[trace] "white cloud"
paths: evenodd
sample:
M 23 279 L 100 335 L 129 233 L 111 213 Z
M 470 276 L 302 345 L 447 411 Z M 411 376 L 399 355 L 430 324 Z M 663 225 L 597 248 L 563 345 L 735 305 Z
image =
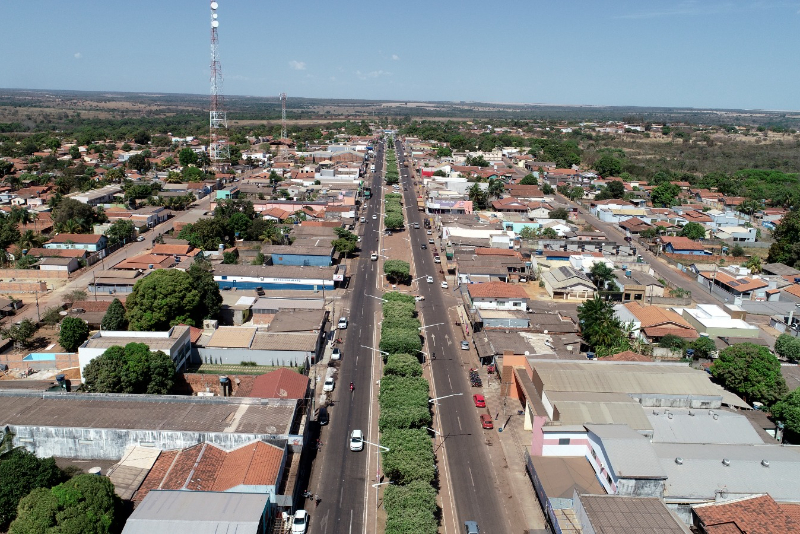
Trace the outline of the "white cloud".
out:
M 74 58 L 79 59 L 83 58 L 82 57 L 82 54 L 79 52 L 78 52 L 74 54 Z
M 292 60 L 288 62 L 288 63 L 291 69 L 296 70 L 305 70 L 306 68 L 306 64 L 307 63 L 294 60 Z
M 400 59 L 398 55 L 396 54 L 392 54 L 391 59 L 392 57 L 392 60 L 398 61 Z
M 371 78 L 376 78 L 391 75 L 391 72 L 381 70 L 371 71 L 363 74 L 360 70 L 355 72 L 359 79 L 364 80 Z

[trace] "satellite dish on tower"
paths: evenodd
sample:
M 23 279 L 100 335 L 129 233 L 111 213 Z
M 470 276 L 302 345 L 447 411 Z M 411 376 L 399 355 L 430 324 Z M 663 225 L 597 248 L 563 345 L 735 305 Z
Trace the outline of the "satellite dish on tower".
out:
M 219 21 L 217 20 L 213 20 L 211 24 L 211 25 L 213 28 L 217 28 L 219 25 Z
M 210 6 L 212 10 L 216 10 L 218 7 L 218 3 L 216 1 L 212 1 L 214 2 L 211 2 Z

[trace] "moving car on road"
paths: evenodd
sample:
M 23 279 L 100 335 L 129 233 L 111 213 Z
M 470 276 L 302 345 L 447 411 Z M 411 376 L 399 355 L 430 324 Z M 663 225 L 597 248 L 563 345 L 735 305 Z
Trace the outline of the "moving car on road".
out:
M 432 276 L 427 276 L 426 279 L 427 283 L 433 283 L 434 281 Z
M 480 534 L 480 530 L 477 523 L 474 521 L 465 521 L 463 533 L 468 534 Z
M 377 261 L 378 259 L 378 254 L 375 252 L 373 252 L 370 257 L 371 261 Z
M 349 446 L 351 451 L 355 451 L 355 452 L 363 450 L 363 434 L 361 430 L 356 429 L 352 431 L 350 438 L 350 442 Z
M 348 325 L 348 321 L 346 317 L 340 317 L 337 326 L 338 329 L 346 329 Z
M 373 219 L 371 220 L 375 220 L 377 219 L 377 215 L 375 214 L 373 214 L 371 218 Z
M 420 246 L 421 249 L 423 250 L 427 249 L 427 245 L 424 243 L 423 242 Z

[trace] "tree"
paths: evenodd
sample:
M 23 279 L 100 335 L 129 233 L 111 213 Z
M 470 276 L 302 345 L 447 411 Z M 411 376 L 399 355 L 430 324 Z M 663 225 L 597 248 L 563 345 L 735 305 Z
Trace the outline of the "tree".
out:
M 796 266 L 800 261 L 800 251 L 794 246 L 800 242 L 800 210 L 794 210 L 785 214 L 771 235 L 775 241 L 770 247 L 768 256 L 767 263 L 783 263 L 790 266 Z
M 505 188 L 504 183 L 500 180 L 490 179 L 488 183 L 488 195 L 496 198 L 500 198 L 504 192 Z
M 151 331 L 166 330 L 178 324 L 183 323 L 193 326 L 200 324 L 203 318 L 202 295 L 197 288 L 191 275 L 187 272 L 163 269 L 154 272 L 137 282 L 126 300 L 127 310 L 126 317 L 132 330 L 142 330 Z
M 612 303 L 602 300 L 598 295 L 594 298 L 586 301 L 578 307 L 578 315 L 581 328 L 581 334 L 584 341 L 597 352 L 604 348 L 614 347 L 623 337 L 622 326 L 620 322 L 616 317 Z
M 519 185 L 538 185 L 538 181 L 536 177 L 532 174 L 528 174 L 520 180 Z
M 730 253 L 731 255 L 738 258 L 744 256 L 745 252 L 743 247 L 737 243 L 731 248 Z
M 178 154 L 179 164 L 184 167 L 197 164 L 198 160 L 198 156 L 196 152 L 190 148 L 186 147 L 181 150 Z
M 80 232 L 85 232 L 89 231 L 95 222 L 103 222 L 105 217 L 100 215 L 93 207 L 71 198 L 63 198 L 53 212 L 52 219 L 55 230 L 61 232 L 66 231 L 67 227 L 71 225 L 71 229 Z
M 719 357 L 710 368 L 711 374 L 720 381 L 723 386 L 741 396 L 749 402 L 760 402 L 771 405 L 786 395 L 787 389 L 785 382 L 780 370 L 780 364 L 776 357 L 765 347 L 749 343 L 740 343 L 727 348 L 720 353 Z
M 125 314 L 125 309 L 118 298 L 114 298 L 103 317 L 101 323 L 101 329 L 111 331 L 122 331 L 127 330 L 128 324 Z
M 783 358 L 793 361 L 800 360 L 800 340 L 796 337 L 786 334 L 780 334 L 775 342 L 774 349 L 777 354 Z
M 795 389 L 783 399 L 775 403 L 771 408 L 772 416 L 779 421 L 784 422 L 786 430 L 792 433 L 793 441 L 796 443 L 797 436 L 800 435 L 800 389 Z
M 40 459 L 23 448 L 16 448 L 1 457 L 0 464 L 0 531 L 5 531 L 16 516 L 19 501 L 34 489 L 39 488 L 49 488 L 63 482 L 66 478 L 64 474 L 57 466 L 52 457 Z
M 111 245 L 115 245 L 121 243 L 126 243 L 132 240 L 135 232 L 135 226 L 133 222 L 129 220 L 120 219 L 113 222 L 105 233 L 108 238 Z
M 694 358 L 707 358 L 711 357 L 711 354 L 717 350 L 714 341 L 709 337 L 701 336 L 689 344 L 688 348 L 694 350 Z
M 145 130 L 140 130 L 135 134 L 133 138 L 134 142 L 138 145 L 145 145 L 151 142 L 151 137 L 149 133 Z
M 553 187 L 548 183 L 544 183 L 541 188 L 542 193 L 546 195 L 551 195 L 555 192 L 554 191 Z
M 680 187 L 669 182 L 662 182 L 651 190 L 651 200 L 654 206 L 671 207 L 677 203 L 677 198 L 680 193 Z
M 690 222 L 684 225 L 679 235 L 693 240 L 702 239 L 706 237 L 706 230 L 704 226 L 699 223 L 694 222 Z
M 148 159 L 142 154 L 134 154 L 128 158 L 126 164 L 129 169 L 133 169 L 139 172 L 145 172 L 150 171 L 151 165 Z
M 762 272 L 762 264 L 760 256 L 752 256 L 743 266 L 750 269 L 751 273 L 757 274 Z
M 55 326 L 61 321 L 62 317 L 60 313 L 62 310 L 62 308 L 58 306 L 54 306 L 46 309 L 42 312 L 41 317 L 41 321 L 44 325 L 49 326 Z
M 576 186 L 569 189 L 567 196 L 573 202 L 577 200 L 582 199 L 585 194 L 585 190 L 582 187 Z
M 541 236 L 546 239 L 556 239 L 559 237 L 558 233 L 555 229 L 551 228 L 547 227 L 549 228 L 544 228 L 541 233 Z
M 538 234 L 538 229 L 526 225 L 520 230 L 519 234 L 522 239 L 530 240 L 535 238 Z
M 109 348 L 101 355 L 91 360 L 84 369 L 82 390 L 94 393 L 160 394 L 167 394 L 174 383 L 175 365 L 171 358 L 162 351 L 150 351 L 146 344 L 138 343 L 129 343 L 125 347 L 115 346 Z
M 193 246 L 205 250 L 217 250 L 220 244 L 224 244 L 228 242 L 228 229 L 216 217 L 211 219 L 200 219 L 196 223 L 188 224 L 182 228 L 178 235 L 178 238 L 187 240 Z
M 682 338 L 678 336 L 671 334 L 667 334 L 660 339 L 659 343 L 659 347 L 674 350 L 683 351 L 686 345 L 686 341 Z
M 404 227 L 404 218 L 402 213 L 388 213 L 384 218 L 384 223 L 387 228 L 393 230 L 400 229 Z
M 565 221 L 569 220 L 569 212 L 564 208 L 557 208 L 550 211 L 549 214 L 549 218 L 554 219 L 561 219 Z
M 609 199 L 621 199 L 625 194 L 625 189 L 623 184 L 621 180 L 614 180 L 609 182 L 600 192 L 596 197 L 596 198 L 600 200 Z
M 468 190 L 468 197 L 473 203 L 475 209 L 479 210 L 486 209 L 488 202 L 488 198 L 486 193 L 477 182 Z
M 78 146 L 77 145 L 73 145 L 69 150 L 69 154 L 72 159 L 79 159 L 80 157 L 80 151 Z
M 612 269 L 603 262 L 595 262 L 591 269 L 590 273 L 593 281 L 597 288 L 601 290 L 606 289 L 616 277 L 614 274 Z
M 622 163 L 620 160 L 609 154 L 604 154 L 594 163 L 594 168 L 601 177 L 617 176 L 622 172 Z M 618 198 L 617 196 L 612 198 Z
M 30 319 L 24 319 L 18 324 L 13 324 L 5 329 L 0 330 L 0 334 L 4 339 L 8 338 L 15 342 L 16 345 L 23 347 L 27 346 L 37 329 L 35 324 Z
M 223 257 L 222 264 L 226 264 L 233 265 L 238 264 L 238 256 L 235 252 L 229 251 L 223 251 Z
M 410 267 L 409 263 L 401 260 L 386 260 L 384 264 L 383 270 L 389 280 L 395 283 L 405 282 L 410 277 Z
M 60 345 L 68 352 L 76 352 L 79 346 L 88 338 L 89 332 L 88 324 L 82 319 L 75 317 L 65 317 L 61 324 L 59 336 L 58 340 Z
M 353 253 L 357 247 L 358 236 L 342 227 L 334 228 L 338 238 L 331 243 L 337 252 L 346 256 Z
M 10 527 L 9 534 L 59 533 L 70 534 L 109 534 L 121 530 L 121 500 L 115 493 L 114 487 L 109 478 L 90 474 L 81 474 L 52 488 L 37 488 L 21 500 L 17 511 L 18 515 Z
M 437 148 L 437 157 L 440 158 L 448 157 L 452 156 L 452 151 L 449 147 L 445 146 L 441 146 Z

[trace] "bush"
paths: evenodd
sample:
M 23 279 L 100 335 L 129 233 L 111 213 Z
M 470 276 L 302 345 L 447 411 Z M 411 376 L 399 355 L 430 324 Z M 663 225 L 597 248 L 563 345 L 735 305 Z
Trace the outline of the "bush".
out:
M 429 384 L 424 378 L 418 377 L 393 376 L 389 375 L 382 378 L 380 387 L 379 402 L 381 413 L 379 421 L 379 426 L 382 431 L 392 428 L 417 428 L 431 425 L 431 417 L 429 401 Z
M 387 429 L 382 432 L 381 442 L 383 446 L 388 447 L 390 451 L 382 451 L 384 474 L 396 484 L 408 484 L 418 480 L 431 485 L 435 477 L 435 468 L 432 442 L 426 429 Z
M 418 358 L 414 355 L 400 353 L 394 354 L 388 356 L 384 371 L 385 376 L 418 377 L 422 376 L 422 367 Z
M 436 512 L 437 514 L 436 491 L 432 486 L 421 481 L 415 481 L 403 486 L 391 485 L 386 488 L 384 498 L 384 505 L 387 515 L 386 534 L 405 534 L 411 532 L 422 534 L 436 534 L 437 530 Z
M 659 342 L 659 347 L 682 351 L 686 347 L 686 342 L 683 338 L 670 334 L 666 334 L 668 335 L 663 336 Z
M 418 331 L 402 329 L 383 329 L 379 346 L 379 349 L 390 354 L 403 353 L 416 354 L 420 352 L 422 347 L 422 342 Z
M 405 282 L 410 276 L 410 267 L 409 263 L 401 260 L 388 260 L 384 262 L 384 272 L 389 279 L 395 282 Z
M 0 461 L 0 531 L 5 531 L 17 515 L 17 508 L 21 499 L 37 488 L 49 488 L 62 482 L 66 478 L 63 472 L 57 467 L 53 458 L 39 459 L 33 454 L 22 448 L 16 448 L 2 457 Z
M 428 406 L 389 406 L 381 409 L 379 420 L 379 429 L 383 432 L 390 429 L 415 429 L 429 427 L 432 423 L 432 416 Z
M 382 325 L 382 329 L 400 329 L 411 330 L 418 333 L 421 326 L 420 320 L 416 317 L 398 316 L 393 316 L 385 317 Z
M 414 296 L 394 291 L 383 294 L 382 299 L 392 302 L 400 302 L 409 304 L 415 306 L 415 302 Z
M 392 301 L 384 303 L 382 307 L 384 318 L 391 317 L 416 317 L 416 307 L 414 303 L 397 300 L 392 300 Z

